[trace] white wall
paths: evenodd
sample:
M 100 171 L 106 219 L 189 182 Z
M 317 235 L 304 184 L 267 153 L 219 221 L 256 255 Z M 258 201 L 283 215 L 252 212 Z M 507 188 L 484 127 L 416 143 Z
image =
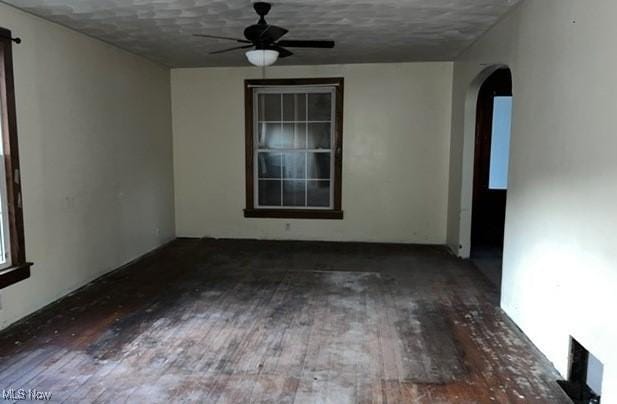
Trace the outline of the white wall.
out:
M 245 219 L 242 211 L 245 206 L 244 117 L 243 79 L 261 77 L 261 70 L 253 67 L 234 68 L 172 69 L 172 89 L 175 177 L 176 229 L 178 236 L 205 236 L 239 238 L 336 240 L 428 243 L 445 244 L 448 182 L 448 166 L 452 73 L 452 63 L 414 63 L 408 64 L 379 64 L 268 68 L 267 78 L 336 76 L 345 78 L 345 95 L 343 149 L 343 207 L 345 219 L 341 221 L 264 219 Z M 290 231 L 285 231 L 285 223 L 291 223 Z
M 19 143 L 21 158 L 27 258 L 34 263 L 31 278 L 1 291 L 0 327 L 4 327 L 72 290 L 168 241 L 174 236 L 171 119 L 169 70 L 111 46 L 0 4 L 0 26 L 11 30 L 24 41 L 13 47 Z
M 513 74 L 514 108 L 510 171 L 510 186 L 507 204 L 502 307 L 564 375 L 567 368 L 569 335 L 573 336 L 604 363 L 603 402 L 617 403 L 617 320 L 617 258 L 615 254 L 617 239 L 616 187 L 617 163 L 617 135 L 615 128 L 617 83 L 612 74 L 617 61 L 617 48 L 614 43 L 617 33 L 614 17 L 617 13 L 617 2 L 610 0 L 579 1 L 575 0 L 527 0 L 509 16 L 457 59 L 454 70 L 450 198 L 448 242 L 455 249 L 460 242 L 459 223 L 462 201 L 471 184 L 461 187 L 468 168 L 464 163 L 473 151 L 473 111 L 466 111 L 465 104 L 469 89 L 477 76 L 490 65 L 503 64 L 510 66 Z

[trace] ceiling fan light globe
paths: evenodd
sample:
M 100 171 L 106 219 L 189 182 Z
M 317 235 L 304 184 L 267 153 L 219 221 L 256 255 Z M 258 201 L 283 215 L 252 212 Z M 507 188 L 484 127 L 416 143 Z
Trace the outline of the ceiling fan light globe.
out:
M 246 52 L 246 56 L 249 62 L 254 65 L 260 67 L 269 66 L 275 63 L 279 56 L 279 52 L 275 50 L 269 50 L 259 49 L 257 50 L 250 50 Z

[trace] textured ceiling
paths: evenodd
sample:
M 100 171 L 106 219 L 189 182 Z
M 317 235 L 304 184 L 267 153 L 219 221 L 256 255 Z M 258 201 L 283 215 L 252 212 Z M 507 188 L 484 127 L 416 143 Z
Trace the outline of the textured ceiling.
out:
M 283 0 L 273 3 L 273 8 L 267 18 L 268 22 L 291 30 L 283 39 L 331 39 L 336 41 L 336 48 L 329 50 L 294 49 L 295 56 L 280 60 L 277 64 L 316 64 L 450 60 L 489 28 L 519 0 Z M 208 55 L 209 51 L 234 46 L 234 42 L 192 37 L 196 33 L 241 37 L 245 27 L 258 21 L 249 0 L 3 0 L 8 4 L 116 45 L 127 50 L 172 67 L 219 66 L 248 65 L 241 51 L 226 54 Z

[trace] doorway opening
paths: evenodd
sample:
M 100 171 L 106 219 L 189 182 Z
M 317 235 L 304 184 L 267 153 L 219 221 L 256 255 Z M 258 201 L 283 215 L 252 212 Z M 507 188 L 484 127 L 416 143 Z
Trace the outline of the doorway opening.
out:
M 578 341 L 571 337 L 570 342 L 570 348 L 568 380 L 558 380 L 559 384 L 575 404 L 599 404 L 602 387 L 603 364 L 582 345 Z
M 502 265 L 507 193 L 512 110 L 512 76 L 509 68 L 500 68 L 490 75 L 481 86 L 478 94 L 476 116 L 472 212 L 470 256 L 472 261 L 499 290 L 501 289 Z

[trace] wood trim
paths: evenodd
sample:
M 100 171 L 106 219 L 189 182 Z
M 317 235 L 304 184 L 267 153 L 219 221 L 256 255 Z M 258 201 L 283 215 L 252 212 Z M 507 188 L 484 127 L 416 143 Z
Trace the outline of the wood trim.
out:
M 495 96 L 512 96 L 512 77 L 509 69 L 504 68 L 497 70 L 486 79 L 479 90 L 476 106 L 476 123 L 474 143 L 474 163 L 472 201 L 471 250 L 473 254 L 477 247 L 488 246 L 502 248 L 503 244 L 507 190 L 491 190 L 489 186 L 490 170 L 490 159 L 492 139 L 494 100 Z
M 304 209 L 244 209 L 244 216 L 248 218 L 270 218 L 293 219 L 319 219 L 342 220 L 344 216 L 342 211 L 338 210 Z
M 343 120 L 344 98 L 344 81 L 341 77 L 337 84 L 336 91 L 335 140 L 335 169 L 334 176 L 335 180 L 334 193 L 334 211 L 342 211 L 342 170 L 343 148 Z
M 253 92 L 249 85 L 251 81 L 247 80 L 245 82 L 245 167 L 246 189 L 246 209 L 253 209 L 254 205 L 254 172 L 253 168 L 254 162 L 253 158 L 254 152 L 253 113 Z
M 32 265 L 32 263 L 26 263 L 19 266 L 14 267 L 6 269 L 0 273 L 0 289 L 2 289 L 12 285 L 26 279 L 30 277 L 30 268 Z
M 244 216 L 254 218 L 287 218 L 310 219 L 343 219 L 342 204 L 342 169 L 343 147 L 343 120 L 344 98 L 344 78 L 336 77 L 310 78 L 245 80 L 245 153 L 246 207 L 244 211 Z M 322 85 L 335 86 L 336 95 L 335 120 L 334 181 L 333 210 L 284 209 L 255 209 L 254 201 L 253 146 L 254 142 L 253 123 L 253 88 L 268 86 L 310 86 L 313 85 Z
M 25 278 L 18 279 L 23 276 L 28 277 L 30 273 L 29 268 L 32 264 L 27 263 L 26 259 L 21 187 L 17 127 L 13 68 L 11 32 L 5 29 L 0 29 L 0 108 L 3 115 L 2 123 L 3 143 L 5 159 L 4 160 L 6 175 L 7 196 L 8 204 L 7 208 L 8 212 L 12 268 L 17 268 L 6 273 L 7 279 L 12 279 L 18 281 Z M 0 281 L 0 287 L 5 287 Z
M 332 86 L 330 85 L 338 86 L 342 86 L 344 82 L 344 79 L 340 77 L 327 77 L 323 78 L 301 78 L 279 79 L 253 79 L 245 80 L 245 87 L 282 86 L 306 86 L 317 85 Z

